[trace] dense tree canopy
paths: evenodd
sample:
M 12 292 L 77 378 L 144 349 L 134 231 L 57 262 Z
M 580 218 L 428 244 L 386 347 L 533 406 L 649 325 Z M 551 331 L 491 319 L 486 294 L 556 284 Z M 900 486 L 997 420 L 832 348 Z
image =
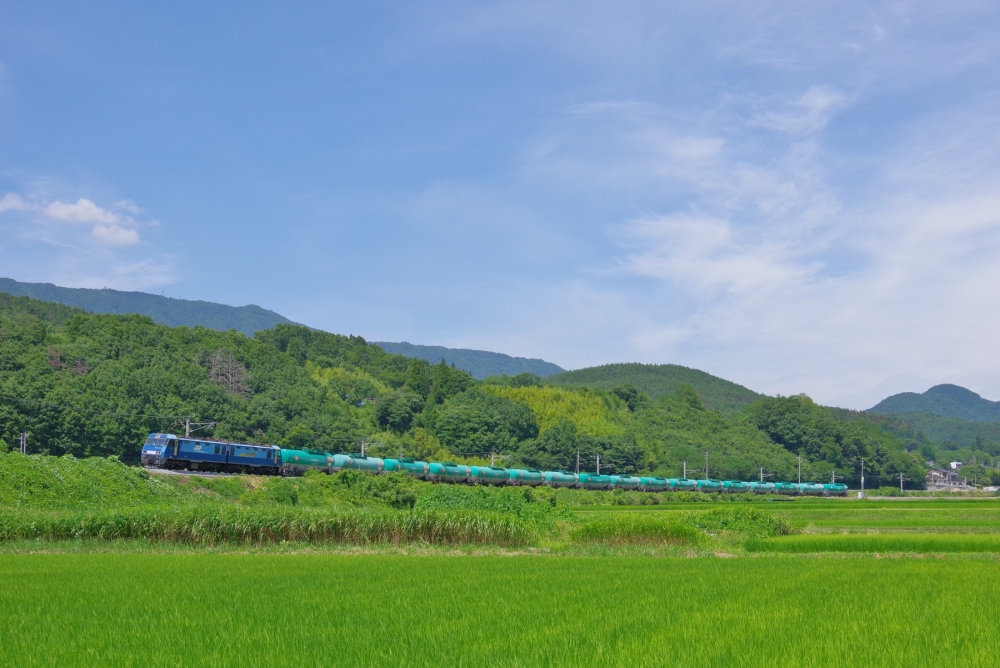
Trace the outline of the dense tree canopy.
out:
M 371 453 L 487 462 L 492 452 L 509 465 L 551 469 L 574 469 L 579 454 L 581 470 L 594 471 L 599 456 L 602 472 L 633 473 L 703 476 L 706 464 L 712 478 L 795 479 L 801 454 L 803 479 L 829 480 L 834 471 L 854 483 L 862 457 L 870 478 L 889 485 L 896 474 L 922 482 L 921 447 L 928 444 L 871 419 L 818 406 L 805 397 L 759 399 L 733 418 L 707 408 L 693 386 L 680 382 L 673 392 L 654 401 L 635 385 L 625 381 L 606 389 L 542 385 L 542 379 L 528 373 L 478 381 L 455 367 L 390 354 L 359 337 L 336 335 L 284 323 L 248 338 L 238 332 L 159 326 L 144 316 L 91 314 L 59 305 L 0 295 L 0 450 L 14 445 L 22 431 L 29 432 L 29 450 L 53 454 L 112 455 L 134 460 L 148 431 L 182 431 L 184 419 L 217 423 L 196 433 L 224 439 L 244 440 L 331 451 L 356 451 L 363 440 Z M 977 464 L 973 475 L 987 477 L 990 472 Z

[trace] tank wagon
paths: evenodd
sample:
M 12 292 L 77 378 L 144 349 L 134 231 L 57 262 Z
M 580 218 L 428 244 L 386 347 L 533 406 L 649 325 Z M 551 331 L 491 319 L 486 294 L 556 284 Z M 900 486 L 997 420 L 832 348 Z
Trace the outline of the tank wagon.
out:
M 611 475 L 465 465 L 452 462 L 426 462 L 410 459 L 385 459 L 357 454 L 329 453 L 283 448 L 277 446 L 245 444 L 181 437 L 171 434 L 152 433 L 143 445 L 140 459 L 143 466 L 176 470 L 228 472 L 267 475 L 298 476 L 309 470 L 332 474 L 342 470 L 357 470 L 377 475 L 392 472 L 401 472 L 418 479 L 439 483 L 503 486 L 512 485 L 562 487 L 604 490 L 622 489 L 648 492 L 687 491 L 796 495 L 801 496 L 847 496 L 847 485 L 835 483 L 746 482 L 742 481 L 681 479 L 646 476 Z

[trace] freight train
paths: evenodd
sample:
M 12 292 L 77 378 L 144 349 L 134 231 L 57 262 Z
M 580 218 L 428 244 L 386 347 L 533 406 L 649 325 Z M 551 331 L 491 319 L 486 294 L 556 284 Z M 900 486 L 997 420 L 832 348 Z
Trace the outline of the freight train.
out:
M 257 445 L 196 439 L 168 434 L 154 433 L 149 435 L 141 450 L 141 465 L 148 467 L 178 470 L 295 476 L 314 471 L 332 474 L 342 470 L 356 470 L 376 474 L 402 472 L 415 478 L 438 483 L 457 483 L 499 486 L 504 485 L 546 486 L 604 490 L 622 489 L 649 492 L 684 491 L 822 496 L 847 496 L 847 485 L 832 483 L 747 482 L 742 481 L 681 479 L 650 476 L 613 475 L 482 466 L 372 457 L 359 454 L 333 454 L 283 448 L 271 445 Z

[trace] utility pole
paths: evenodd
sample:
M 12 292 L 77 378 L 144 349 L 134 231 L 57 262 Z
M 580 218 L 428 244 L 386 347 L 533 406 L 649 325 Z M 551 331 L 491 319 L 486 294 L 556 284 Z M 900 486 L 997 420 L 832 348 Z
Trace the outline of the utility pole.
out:
M 686 468 L 686 464 L 687 464 L 686 460 L 682 460 L 683 464 L 683 479 L 687 480 Z
M 596 472 L 599 477 L 600 473 L 600 458 L 599 454 L 597 455 L 596 456 L 596 465 L 597 469 Z
M 835 473 L 835 469 L 832 469 L 831 474 L 831 484 L 835 484 L 835 480 L 836 476 Z
M 799 453 L 798 458 L 798 483 L 801 484 L 801 456 Z
M 762 484 L 763 480 L 763 466 L 760 467 L 760 481 Z
M 904 476 L 902 472 L 901 471 L 899 475 L 900 483 L 900 489 L 902 493 L 904 491 L 903 482 L 905 480 L 911 480 L 908 478 L 904 478 Z
M 191 416 L 186 416 L 184 423 L 185 433 L 185 438 L 189 438 L 192 431 L 192 426 L 194 431 L 198 431 L 205 428 L 210 428 L 216 426 L 217 422 L 191 423 Z
M 862 459 L 860 460 L 861 466 L 861 477 L 860 481 L 861 485 L 861 497 L 864 498 L 864 484 L 865 480 L 864 475 L 864 460 Z
M 365 451 L 366 441 L 363 440 L 361 443 L 361 457 L 364 458 L 365 456 Z
M 495 454 L 492 450 L 491 453 L 491 468 L 495 466 Z
M 580 453 L 579 449 L 576 455 L 576 469 L 575 471 L 578 476 L 580 472 Z
M 20 452 L 25 455 L 27 454 L 27 444 L 29 433 L 23 431 L 20 436 L 19 444 Z
M 708 465 L 709 453 L 707 450 L 705 453 L 705 480 L 709 480 L 709 470 Z

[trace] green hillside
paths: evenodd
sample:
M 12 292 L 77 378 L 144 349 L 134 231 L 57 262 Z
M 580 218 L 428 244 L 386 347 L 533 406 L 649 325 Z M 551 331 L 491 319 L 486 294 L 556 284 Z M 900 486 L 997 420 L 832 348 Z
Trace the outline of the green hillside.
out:
M 1000 402 L 990 401 L 965 388 L 950 384 L 942 384 L 933 387 L 921 394 L 911 392 L 896 394 L 885 399 L 869 410 L 869 412 L 896 415 L 919 413 L 925 413 L 968 421 L 989 423 L 1000 422 Z
M 651 473 L 678 478 L 684 469 L 703 471 L 706 451 L 712 478 L 755 479 L 761 466 L 772 479 L 795 479 L 801 453 L 803 480 L 828 480 L 834 470 L 851 483 L 863 457 L 870 480 L 890 482 L 899 471 L 917 482 L 922 479 L 921 453 L 907 453 L 903 438 L 874 424 L 851 424 L 803 397 L 761 398 L 736 417 L 704 408 L 709 399 L 724 408 L 746 401 L 748 390 L 693 370 L 674 367 L 677 392 L 653 400 L 630 384 L 602 388 L 546 385 L 529 373 L 478 381 L 457 367 L 391 354 L 359 337 L 332 334 L 284 323 L 248 338 L 239 332 L 159 325 L 146 316 L 95 314 L 27 298 L 0 297 L 0 451 L 13 449 L 21 432 L 29 433 L 28 453 L 83 456 L 117 455 L 134 462 L 147 432 L 180 430 L 187 415 L 196 423 L 215 422 L 201 436 L 352 453 L 365 441 L 368 453 L 378 456 L 408 456 L 437 461 L 488 462 L 492 454 L 506 465 L 569 470 L 580 456 L 581 470 L 594 470 L 599 456 L 603 473 Z M 664 368 L 621 365 L 624 370 L 659 371 L 659 384 L 642 383 L 663 390 Z M 620 374 L 619 379 L 642 382 L 647 373 Z M 682 381 L 699 388 L 704 399 Z M 731 398 L 734 387 L 745 393 Z
M 976 422 L 919 412 L 902 414 L 895 417 L 922 433 L 927 439 L 934 442 L 943 443 L 952 442 L 963 448 L 975 447 L 983 447 L 994 454 L 1000 454 L 1000 424 Z
M 626 383 L 631 383 L 654 399 L 675 393 L 678 387 L 685 384 L 693 387 L 706 407 L 729 416 L 735 415 L 747 405 L 764 396 L 737 384 L 698 370 L 671 364 L 655 365 L 632 363 L 606 365 L 570 371 L 551 376 L 545 380 L 547 384 L 571 386 L 584 386 L 607 389 Z
M 447 364 L 452 364 L 469 373 L 475 378 L 480 380 L 492 376 L 508 375 L 512 376 L 522 373 L 531 373 L 543 378 L 565 371 L 561 367 L 540 359 L 516 357 L 500 353 L 469 349 L 456 349 L 438 346 L 417 345 L 406 342 L 397 343 L 385 342 L 375 342 L 388 352 L 425 360 L 433 364 L 444 359 Z
M 170 326 L 200 326 L 222 331 L 234 329 L 250 337 L 256 331 L 272 328 L 277 324 L 293 322 L 279 314 L 256 305 L 250 305 L 237 307 L 204 301 L 179 299 L 139 292 L 129 292 L 107 289 L 66 288 L 46 283 L 25 283 L 6 278 L 0 278 L 0 292 L 78 307 L 94 313 L 135 314 L 148 316 L 155 322 Z

